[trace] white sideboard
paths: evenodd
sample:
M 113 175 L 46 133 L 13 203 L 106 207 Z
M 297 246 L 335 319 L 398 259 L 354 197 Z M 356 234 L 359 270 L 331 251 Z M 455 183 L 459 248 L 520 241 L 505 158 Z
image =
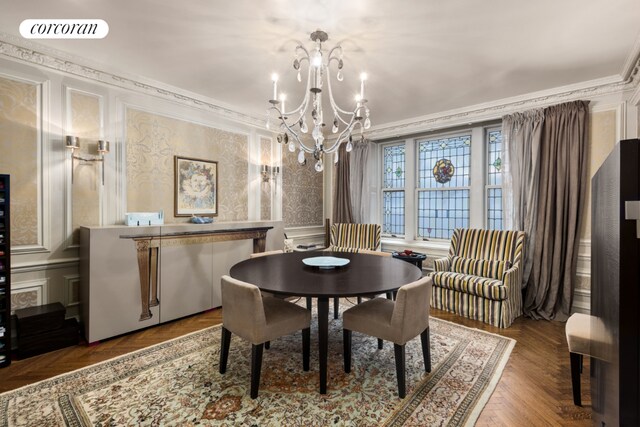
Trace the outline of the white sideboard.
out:
M 86 339 L 90 343 L 221 306 L 220 279 L 235 263 L 248 258 L 250 253 L 265 250 L 282 249 L 284 244 L 284 229 L 281 221 L 246 221 L 242 222 L 206 224 L 169 224 L 161 226 L 131 227 L 123 226 L 81 227 L 80 269 L 82 314 Z

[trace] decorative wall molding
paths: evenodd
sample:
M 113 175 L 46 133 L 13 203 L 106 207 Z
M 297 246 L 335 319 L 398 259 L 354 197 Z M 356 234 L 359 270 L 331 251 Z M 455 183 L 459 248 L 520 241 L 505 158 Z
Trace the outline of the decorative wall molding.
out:
M 285 233 L 288 238 L 293 240 L 294 247 L 300 244 L 315 244 L 319 246 L 324 246 L 324 226 L 320 225 L 316 226 L 294 227 L 285 228 Z
M 63 304 L 65 307 L 69 307 L 78 306 L 80 303 L 79 293 L 80 279 L 80 275 L 64 275 L 64 297 Z
M 243 123 L 260 128 L 264 127 L 264 119 L 259 118 L 236 111 L 230 107 L 224 106 L 222 102 L 159 82 L 138 76 L 130 76 L 123 73 L 115 74 L 100 70 L 103 66 L 96 64 L 84 65 L 90 62 L 83 58 L 77 58 L 59 51 L 39 45 L 5 33 L 0 32 L 0 54 L 13 59 L 47 68 L 113 86 L 169 100 L 190 106 L 209 110 L 229 120 Z
M 640 106 L 640 86 L 639 84 L 637 88 L 629 100 L 630 105 L 635 106 Z
M 577 312 L 586 314 L 590 314 L 590 307 L 591 291 L 587 289 L 574 289 L 574 296 L 572 308 L 572 312 Z
M 55 269 L 72 268 L 77 268 L 80 259 L 76 257 L 74 258 L 66 258 L 35 261 L 28 262 L 12 263 L 11 270 L 12 274 L 16 274 L 49 270 Z
M 12 299 L 12 313 L 17 309 L 46 304 L 48 303 L 48 286 L 49 278 L 44 279 L 31 280 L 12 283 L 11 297 Z
M 578 255 L 578 259 L 576 271 L 577 275 L 586 277 L 590 277 L 591 267 L 591 239 L 581 239 L 579 244 Z
M 50 214 L 51 210 L 50 187 L 50 155 L 51 151 L 50 86 L 49 80 L 37 79 L 22 75 L 11 74 L 4 72 L 0 72 L 0 76 L 7 79 L 30 84 L 36 86 L 36 124 L 37 128 L 36 137 L 36 168 L 35 172 L 37 185 L 36 191 L 37 215 L 37 243 L 17 246 L 12 245 L 11 253 L 15 255 L 24 254 L 46 253 L 50 251 L 51 231 Z

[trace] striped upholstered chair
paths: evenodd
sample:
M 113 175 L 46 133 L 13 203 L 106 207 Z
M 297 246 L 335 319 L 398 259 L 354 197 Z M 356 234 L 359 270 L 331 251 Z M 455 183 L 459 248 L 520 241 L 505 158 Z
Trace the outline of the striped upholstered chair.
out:
M 379 251 L 381 239 L 381 228 L 379 224 L 364 224 L 342 223 L 336 223 L 331 226 L 330 233 L 330 246 L 325 251 L 347 252 L 356 253 L 362 251 L 364 252 Z M 339 303 L 339 298 L 334 298 L 334 319 L 338 319 Z
M 523 251 L 525 242 L 525 233 L 521 231 L 509 231 L 470 229 L 455 229 L 452 238 L 448 257 L 435 260 L 434 265 L 432 296 L 431 303 L 434 308 L 449 311 L 465 317 L 485 322 L 495 326 L 505 328 L 510 326 L 514 320 L 522 314 L 522 296 L 521 292 Z
M 381 235 L 381 228 L 379 224 L 362 224 L 339 223 L 331 225 L 331 238 L 329 250 L 347 252 L 357 252 L 361 249 L 376 251 L 380 249 Z

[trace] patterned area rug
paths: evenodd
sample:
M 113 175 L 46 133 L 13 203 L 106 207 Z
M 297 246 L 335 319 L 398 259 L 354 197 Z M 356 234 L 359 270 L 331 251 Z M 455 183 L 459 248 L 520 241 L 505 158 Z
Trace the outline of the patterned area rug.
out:
M 252 401 L 248 394 L 250 379 L 250 344 L 234 336 L 232 340 L 227 373 L 219 375 L 220 326 L 216 326 L 98 364 L 15 390 L 0 395 L 0 426 L 76 426 L 175 425 L 318 426 L 333 425 L 366 426 L 381 425 L 452 426 L 473 425 L 499 380 L 515 340 L 431 318 L 432 373 L 425 374 L 419 336 L 406 346 L 407 398 L 398 399 L 393 344 L 386 342 L 383 350 L 377 350 L 377 339 L 354 333 L 352 345 L 352 372 L 346 375 L 343 370 L 341 320 L 330 320 L 328 394 L 323 396 L 318 393 L 317 326 L 312 324 L 311 371 L 302 371 L 301 333 L 271 342 L 271 350 L 264 350 L 262 375 L 258 398 Z

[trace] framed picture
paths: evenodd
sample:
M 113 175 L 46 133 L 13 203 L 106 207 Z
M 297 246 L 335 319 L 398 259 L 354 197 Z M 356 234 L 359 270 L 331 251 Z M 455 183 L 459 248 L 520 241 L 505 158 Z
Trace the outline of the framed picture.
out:
M 196 215 L 201 216 L 218 216 L 218 182 L 217 161 L 197 159 L 175 156 L 175 177 L 174 216 L 179 217 Z

